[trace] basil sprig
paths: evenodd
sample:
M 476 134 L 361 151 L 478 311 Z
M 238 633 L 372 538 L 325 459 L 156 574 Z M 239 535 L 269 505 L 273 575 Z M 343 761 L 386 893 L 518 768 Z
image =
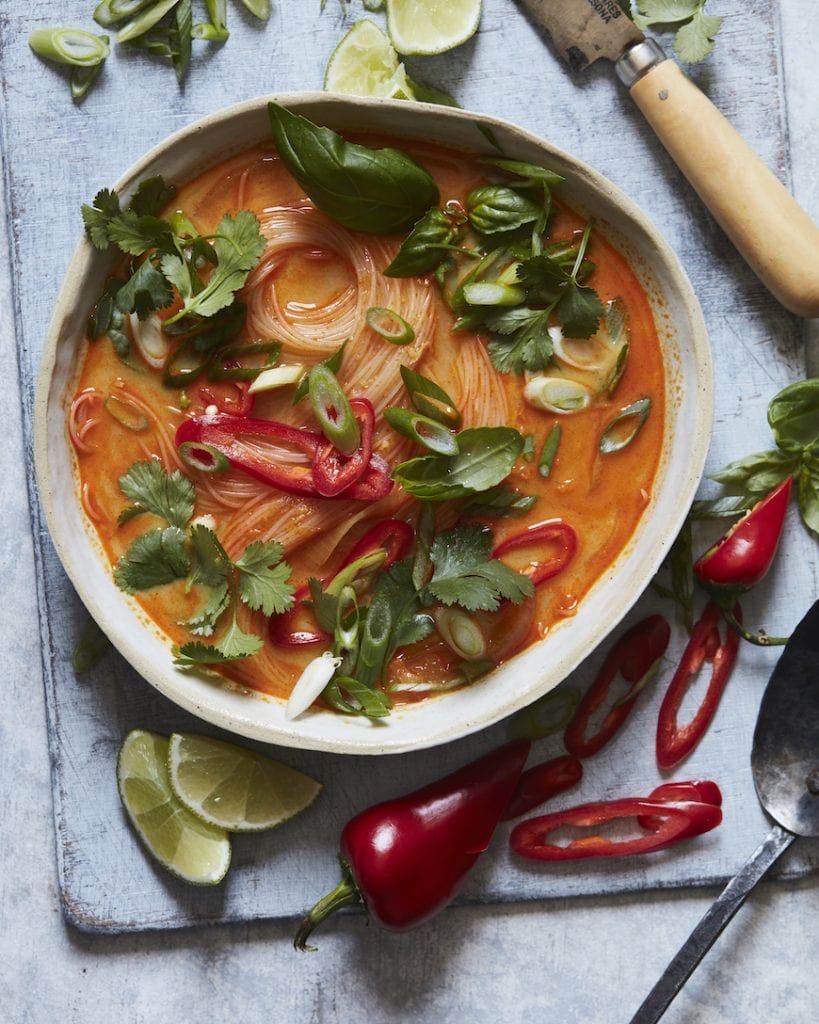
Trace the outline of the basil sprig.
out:
M 282 160 L 316 206 L 329 216 L 348 228 L 379 234 L 388 234 L 410 229 L 429 208 L 439 204 L 439 191 L 431 175 L 403 151 L 390 147 L 375 149 L 348 142 L 328 128 L 319 126 L 271 101 L 268 106 L 272 135 Z

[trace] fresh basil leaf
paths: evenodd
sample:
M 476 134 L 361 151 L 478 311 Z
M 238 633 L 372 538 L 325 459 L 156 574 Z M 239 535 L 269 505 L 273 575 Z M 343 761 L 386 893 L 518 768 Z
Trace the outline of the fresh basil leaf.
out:
M 785 477 L 796 472 L 800 464 L 800 459 L 798 455 L 788 453 L 779 449 L 774 449 L 762 453 L 758 453 L 732 462 L 716 473 L 711 474 L 711 478 L 721 483 L 737 487 L 756 495 L 767 493 L 780 483 Z
M 768 420 L 778 446 L 786 452 L 797 453 L 819 447 L 819 377 L 795 382 L 782 390 L 771 401 L 768 408 Z
M 403 243 L 395 258 L 383 272 L 385 276 L 400 278 L 418 276 L 433 272 L 438 266 L 446 252 L 452 245 L 457 235 L 457 229 L 443 211 L 436 207 L 427 211 L 415 225 Z
M 527 185 L 539 184 L 550 189 L 563 183 L 566 179 L 555 172 L 543 167 L 525 162 L 506 159 L 499 159 L 491 158 L 483 161 L 525 179 Z
M 458 434 L 459 454 L 452 456 L 429 455 L 404 462 L 395 467 L 392 476 L 408 493 L 427 501 L 441 501 L 464 497 L 494 487 L 507 477 L 524 448 L 524 438 L 516 429 L 509 427 L 480 427 L 465 430 Z
M 268 109 L 273 137 L 282 160 L 313 202 L 326 214 L 348 228 L 380 234 L 389 234 L 409 229 L 430 207 L 437 206 L 440 198 L 437 186 L 428 172 L 406 154 L 394 148 L 373 149 L 346 141 L 330 129 L 316 125 L 305 118 L 271 102 Z
M 514 230 L 526 224 L 538 221 L 542 213 L 542 205 L 509 186 L 501 185 L 487 185 L 472 189 L 466 198 L 466 205 L 470 222 L 475 229 L 483 234 L 493 234 Z
M 819 534 L 819 459 L 814 458 L 804 462 L 798 479 L 798 501 L 801 514 L 804 522 L 813 532 Z
M 721 518 L 735 518 L 750 510 L 759 500 L 759 496 L 753 493 L 748 495 L 730 495 L 715 499 L 699 499 L 693 502 L 689 515 L 692 520 L 703 520 Z

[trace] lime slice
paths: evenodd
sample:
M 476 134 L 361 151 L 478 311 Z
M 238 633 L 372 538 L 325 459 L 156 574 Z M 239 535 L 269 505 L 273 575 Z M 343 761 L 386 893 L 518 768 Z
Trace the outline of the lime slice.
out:
M 178 801 L 171 790 L 167 769 L 169 741 L 166 737 L 137 728 L 127 735 L 120 748 L 117 765 L 117 781 L 120 798 L 130 820 L 140 838 L 151 854 L 167 869 L 179 878 L 197 885 L 215 885 L 223 879 L 229 867 L 231 856 L 231 843 L 226 831 L 203 822 Z
M 168 773 L 173 792 L 182 803 L 206 823 L 232 831 L 258 831 L 276 826 L 303 810 L 313 802 L 322 788 L 320 784 L 301 772 L 242 747 L 209 737 L 183 733 L 171 735 L 168 754 Z
M 481 0 L 387 0 L 386 4 L 388 33 L 393 46 L 398 53 L 410 55 L 437 54 L 451 49 L 467 41 L 477 30 L 481 15 Z
M 394 87 L 393 77 L 399 69 L 398 57 L 389 40 L 382 30 L 369 19 L 363 19 L 354 24 L 340 41 L 331 55 L 325 72 L 324 89 L 330 92 L 372 97 L 390 96 Z

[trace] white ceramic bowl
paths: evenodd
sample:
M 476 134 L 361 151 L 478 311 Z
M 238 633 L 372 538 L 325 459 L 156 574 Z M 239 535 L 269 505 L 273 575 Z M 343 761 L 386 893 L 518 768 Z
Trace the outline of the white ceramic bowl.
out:
M 235 733 L 279 745 L 364 754 L 399 752 L 446 742 L 489 725 L 523 707 L 556 686 L 614 629 L 647 586 L 679 530 L 702 473 L 712 422 L 712 372 L 709 345 L 699 305 L 675 255 L 637 206 L 597 172 L 542 140 L 494 118 L 454 109 L 405 102 L 356 100 L 317 93 L 262 97 L 225 109 L 174 134 L 134 165 L 114 187 L 127 195 L 143 177 L 159 174 L 179 184 L 212 163 L 270 137 L 266 105 L 270 98 L 334 130 L 371 130 L 496 155 L 491 137 L 508 157 L 548 165 L 568 179 L 560 191 L 579 212 L 594 216 L 596 226 L 629 258 L 651 301 L 664 352 L 667 414 L 662 458 L 653 497 L 630 544 L 580 604 L 579 612 L 537 643 L 470 687 L 398 709 L 381 722 L 317 711 L 287 722 L 283 703 L 174 669 L 169 643 L 133 601 L 115 586 L 108 561 L 79 501 L 74 454 L 66 433 L 66 408 L 73 392 L 88 312 L 88 297 L 99 293 L 110 262 L 82 238 L 67 270 L 47 337 L 36 401 L 34 444 L 40 495 L 56 550 L 82 601 L 115 645 L 143 677 L 174 702 L 203 719 Z

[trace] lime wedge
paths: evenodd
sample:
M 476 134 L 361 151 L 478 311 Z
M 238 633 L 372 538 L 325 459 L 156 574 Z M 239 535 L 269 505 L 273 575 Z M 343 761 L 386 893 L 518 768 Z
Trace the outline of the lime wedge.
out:
M 477 30 L 481 15 L 482 0 L 387 0 L 386 4 L 388 33 L 393 46 L 398 53 L 409 55 L 437 54 L 451 49 L 467 41 Z
M 230 838 L 224 830 L 204 823 L 178 801 L 171 790 L 167 769 L 169 741 L 166 737 L 137 728 L 126 736 L 120 748 L 117 765 L 117 781 L 120 798 L 127 814 L 139 837 L 152 855 L 168 870 L 181 879 L 196 885 L 215 885 L 223 879 L 229 867 L 231 856 Z
M 352 26 L 338 44 L 329 59 L 325 74 L 324 89 L 329 92 L 372 97 L 382 97 L 391 95 L 394 88 L 393 77 L 399 69 L 398 57 L 388 38 L 380 28 L 369 19 L 362 19 Z
M 168 752 L 168 773 L 173 792 L 188 809 L 208 824 L 237 832 L 258 831 L 274 827 L 302 811 L 314 801 L 322 788 L 320 784 L 301 772 L 242 747 L 209 737 L 184 733 L 171 735 Z

